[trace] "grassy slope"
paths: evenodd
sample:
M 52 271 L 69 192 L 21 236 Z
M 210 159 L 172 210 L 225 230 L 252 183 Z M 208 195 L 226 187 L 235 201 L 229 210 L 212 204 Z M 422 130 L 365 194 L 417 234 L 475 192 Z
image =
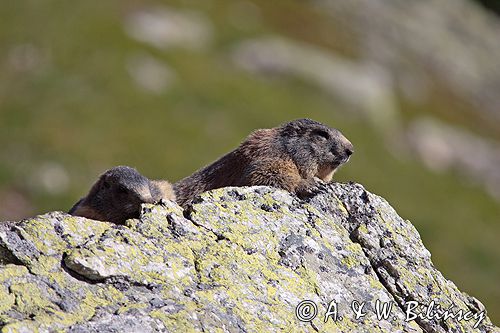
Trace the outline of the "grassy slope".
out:
M 122 28 L 123 17 L 139 3 L 110 2 L 16 1 L 0 4 L 0 187 L 21 189 L 35 203 L 37 212 L 67 209 L 86 191 L 96 175 L 104 169 L 117 164 L 134 165 L 150 177 L 178 179 L 236 146 L 245 135 L 255 128 L 273 126 L 289 119 L 308 116 L 340 128 L 356 144 L 357 152 L 349 165 L 339 172 L 338 180 L 354 180 L 388 199 L 401 215 L 413 221 L 431 252 L 436 266 L 462 289 L 479 298 L 487 307 L 493 320 L 500 323 L 500 286 L 497 282 L 500 276 L 500 250 L 498 244 L 500 206 L 475 186 L 464 185 L 455 175 L 434 175 L 412 161 L 394 159 L 386 150 L 378 135 L 334 101 L 304 83 L 294 80 L 257 78 L 234 68 L 228 63 L 227 52 L 233 43 L 245 37 L 268 33 L 279 33 L 337 50 L 346 55 L 353 54 L 353 48 L 344 34 L 328 35 L 321 31 L 336 31 L 332 21 L 296 2 L 260 2 L 264 25 L 243 32 L 228 24 L 226 2 L 189 2 L 210 15 L 216 26 L 215 46 L 203 53 L 183 50 L 160 51 L 128 39 Z M 127 57 L 143 51 L 163 61 L 176 71 L 177 82 L 165 95 L 152 95 L 138 90 L 125 69 Z M 27 176 L 45 161 L 57 161 L 68 170 L 70 181 L 70 191 L 51 196 L 40 190 Z M 13 70 L 7 60 L 10 47 L 29 42 L 42 49 L 49 49 L 49 64 L 36 71 L 20 72 Z M 411 113 L 424 112 L 422 107 L 412 108 Z M 438 101 L 446 106 L 448 100 Z

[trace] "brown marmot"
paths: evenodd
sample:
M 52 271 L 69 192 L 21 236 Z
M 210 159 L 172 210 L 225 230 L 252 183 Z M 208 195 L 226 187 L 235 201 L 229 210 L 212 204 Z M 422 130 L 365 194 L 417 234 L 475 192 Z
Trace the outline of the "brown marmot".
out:
M 186 206 L 196 195 L 209 190 L 229 186 L 242 186 L 263 185 L 272 186 L 287 190 L 300 196 L 311 194 L 318 185 L 315 177 L 329 183 L 338 167 L 348 161 L 354 150 L 350 141 L 344 137 L 340 131 L 309 119 L 298 119 L 270 129 L 260 129 L 253 132 L 235 149 L 211 164 L 174 184 L 174 189 L 178 203 L 182 206 Z
M 155 203 L 163 199 L 175 200 L 175 196 L 171 185 L 168 181 L 158 180 L 154 181 L 150 180 L 141 174 L 134 168 L 126 166 L 119 166 L 108 170 L 102 174 L 86 196 L 78 201 L 70 210 L 69 214 L 102 221 L 109 221 L 118 224 L 123 224 L 126 219 L 139 217 L 142 203 Z

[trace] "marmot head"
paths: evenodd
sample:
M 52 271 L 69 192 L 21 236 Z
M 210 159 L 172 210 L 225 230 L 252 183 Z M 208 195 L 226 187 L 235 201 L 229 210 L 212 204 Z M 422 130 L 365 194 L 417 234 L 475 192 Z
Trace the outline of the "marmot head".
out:
M 332 128 L 313 120 L 307 119 L 298 119 L 284 124 L 279 127 L 281 142 L 286 148 L 286 150 L 299 168 L 304 177 L 317 177 L 325 181 L 330 181 L 336 169 L 341 165 L 347 162 L 354 151 L 353 144 L 336 129 Z M 310 172 L 314 174 L 305 174 Z
M 151 184 L 150 180 L 139 173 L 136 169 L 126 166 L 119 166 L 108 170 L 102 174 L 91 190 L 87 197 L 90 205 L 108 221 L 120 224 L 130 218 L 138 218 L 140 213 L 142 203 L 153 203 L 156 201 L 151 192 Z

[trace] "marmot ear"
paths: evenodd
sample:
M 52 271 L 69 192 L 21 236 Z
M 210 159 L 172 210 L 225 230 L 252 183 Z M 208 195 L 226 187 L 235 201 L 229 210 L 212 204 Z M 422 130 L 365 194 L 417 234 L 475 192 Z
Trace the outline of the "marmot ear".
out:
M 289 135 L 296 135 L 302 132 L 302 129 L 300 125 L 295 123 L 291 124 L 288 124 L 285 128 L 285 133 Z
M 109 189 L 111 185 L 110 186 L 109 177 L 107 175 L 103 175 L 102 177 L 101 175 L 101 182 L 100 180 L 101 188 L 104 189 Z

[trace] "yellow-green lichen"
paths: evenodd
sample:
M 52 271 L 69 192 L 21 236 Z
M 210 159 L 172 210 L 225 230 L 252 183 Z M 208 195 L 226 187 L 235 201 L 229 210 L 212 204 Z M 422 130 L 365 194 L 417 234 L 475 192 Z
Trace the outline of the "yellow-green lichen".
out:
M 130 310 L 137 309 L 144 309 L 148 308 L 149 305 L 144 303 L 129 303 L 129 304 L 122 306 L 115 312 L 118 314 L 123 314 L 129 312 Z
M 350 256 L 349 256 L 342 258 L 341 262 L 348 268 L 350 269 L 356 267 L 360 265 L 360 262 L 354 258 Z
M 13 306 L 15 302 L 15 295 L 10 293 L 9 292 L 6 287 L 0 284 L 0 313 L 1 313 L 11 308 L 12 304 Z
M 45 292 L 42 292 L 41 287 L 34 283 L 15 283 L 10 286 L 10 292 L 15 295 L 15 299 L 16 309 L 22 313 L 31 314 L 36 314 L 50 309 L 56 311 L 59 309 L 54 304 L 46 299 L 50 297 L 55 298 L 56 296 L 54 292 L 50 288 L 45 289 Z
M 0 267 L 0 282 L 19 277 L 24 276 L 28 274 L 28 269 L 24 266 L 17 265 L 11 264 L 7 264 L 7 265 Z

